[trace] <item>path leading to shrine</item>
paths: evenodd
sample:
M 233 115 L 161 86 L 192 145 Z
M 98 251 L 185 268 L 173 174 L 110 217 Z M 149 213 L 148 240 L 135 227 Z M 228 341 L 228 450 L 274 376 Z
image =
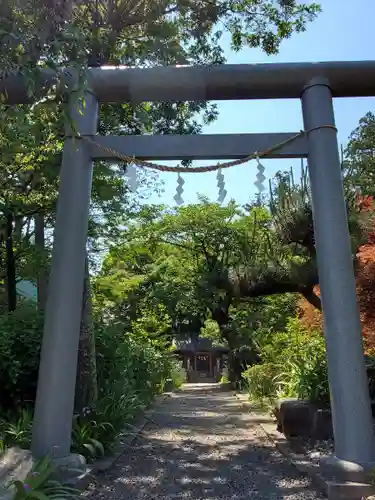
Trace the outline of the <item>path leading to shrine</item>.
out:
M 195 500 L 255 500 L 302 499 L 309 500 L 325 498 L 314 491 L 307 479 L 299 475 L 294 467 L 278 452 L 264 434 L 257 422 L 258 417 L 250 415 L 240 404 L 231 392 L 225 392 L 215 385 L 191 385 L 187 384 L 182 391 L 174 394 L 157 407 L 150 423 L 128 453 L 122 456 L 105 476 L 100 476 L 98 483 L 84 495 L 91 500 L 168 500 L 190 499 Z

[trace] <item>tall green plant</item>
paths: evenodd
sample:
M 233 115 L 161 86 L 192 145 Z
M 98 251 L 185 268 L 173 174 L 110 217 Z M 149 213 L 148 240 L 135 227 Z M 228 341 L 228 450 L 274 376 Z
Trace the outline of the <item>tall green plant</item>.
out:
M 54 479 L 54 474 L 56 473 L 56 469 L 54 466 L 50 457 L 44 457 L 35 464 L 32 469 L 27 475 L 24 481 L 16 480 L 8 486 L 14 490 L 13 500 L 18 500 L 74 500 L 79 496 L 80 492 L 76 489 L 62 483 Z
M 317 404 L 324 405 L 329 404 L 329 396 L 328 377 L 324 338 L 319 331 L 309 331 L 302 326 L 298 318 L 290 318 L 287 325 L 285 332 L 275 333 L 259 345 L 261 361 L 261 365 L 250 367 L 244 372 L 243 376 L 249 387 L 250 395 L 255 398 L 295 397 L 301 399 L 307 399 Z

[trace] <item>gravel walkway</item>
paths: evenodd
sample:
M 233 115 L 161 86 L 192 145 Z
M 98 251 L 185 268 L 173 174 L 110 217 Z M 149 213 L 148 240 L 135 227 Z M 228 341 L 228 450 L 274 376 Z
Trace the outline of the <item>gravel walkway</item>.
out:
M 198 500 L 258 500 L 299 499 L 310 500 L 323 498 L 311 488 L 308 480 L 300 476 L 267 439 L 257 424 L 257 418 L 244 411 L 232 393 L 220 391 L 217 386 L 201 385 L 186 385 L 183 391 L 175 394 L 158 407 L 152 418 L 154 422 L 148 425 L 141 438 L 137 440 L 130 451 L 122 456 L 106 475 L 101 475 L 96 485 L 92 485 L 85 495 L 89 500 L 118 500 L 122 499 L 137 500 L 185 499 Z

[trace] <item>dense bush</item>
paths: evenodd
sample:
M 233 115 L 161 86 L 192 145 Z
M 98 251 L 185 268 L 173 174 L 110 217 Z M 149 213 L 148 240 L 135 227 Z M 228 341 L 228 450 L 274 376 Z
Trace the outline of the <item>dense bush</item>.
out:
M 21 404 L 34 401 L 36 390 L 38 371 L 40 347 L 43 328 L 43 317 L 38 312 L 34 305 L 25 303 L 14 312 L 0 315 L 0 406 L 3 411 L 14 408 Z
M 177 388 L 181 387 L 183 383 L 187 382 L 187 373 L 185 369 L 184 370 L 182 361 L 174 360 L 171 367 L 170 382 L 172 388 Z
M 131 431 L 131 423 L 140 411 L 144 409 L 156 394 L 162 392 L 168 383 L 169 389 L 180 385 L 184 380 L 184 375 L 180 365 L 166 349 L 124 330 L 122 326 L 117 324 L 113 325 L 96 324 L 96 359 L 99 394 L 97 402 L 90 408 L 86 408 L 83 415 L 76 415 L 73 420 L 72 449 L 91 458 L 102 454 L 112 446 L 118 434 L 127 428 Z M 13 313 L 0 316 L 0 403 L 0 448 L 15 444 L 26 448 L 30 445 L 33 407 L 36 393 L 40 349 L 43 327 L 43 319 L 34 306 L 25 304 Z
M 256 401 L 261 402 L 268 399 L 271 400 L 277 397 L 277 388 L 275 383 L 275 379 L 280 372 L 281 368 L 272 363 L 261 363 L 248 368 L 242 375 L 242 376 L 245 381 L 245 385 L 252 399 Z
M 285 397 L 296 397 L 302 399 L 309 399 L 315 403 L 325 405 L 329 404 L 329 395 L 327 366 L 324 339 L 318 330 L 308 330 L 302 326 L 298 318 L 292 318 L 288 321 L 285 332 L 271 334 L 258 344 L 262 363 L 248 368 L 243 374 L 251 398 L 258 400 Z
M 99 325 L 96 329 L 96 341 L 98 384 L 101 392 L 105 393 L 120 390 L 122 394 L 131 392 L 135 389 L 146 397 L 160 391 L 162 385 L 170 375 L 172 356 L 166 356 L 165 350 L 159 350 L 153 346 L 138 340 L 134 335 L 125 331 L 122 325 Z M 123 391 L 125 383 L 127 390 Z
M 97 373 L 98 377 L 99 397 L 97 403 L 86 411 L 85 415 L 77 416 L 74 422 L 72 439 L 74 451 L 82 453 L 89 457 L 104 453 L 111 447 L 120 432 L 132 432 L 132 422 L 139 412 L 145 409 L 156 393 L 164 392 L 167 382 L 173 387 L 179 386 L 183 381 L 183 376 L 179 365 L 170 354 L 162 348 L 158 349 L 154 344 L 127 332 L 121 324 L 110 325 L 96 325 Z

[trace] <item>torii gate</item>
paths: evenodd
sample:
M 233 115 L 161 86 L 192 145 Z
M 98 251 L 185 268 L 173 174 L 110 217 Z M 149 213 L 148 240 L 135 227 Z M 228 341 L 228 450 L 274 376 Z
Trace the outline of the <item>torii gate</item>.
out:
M 354 470 L 356 465 L 365 466 L 375 463 L 375 443 L 367 382 L 346 212 L 332 101 L 332 97 L 375 96 L 375 61 L 359 62 L 228 65 L 208 67 L 162 67 L 145 69 L 125 68 L 95 68 L 89 70 L 89 91 L 85 93 L 85 113 L 80 115 L 72 105 L 71 112 L 80 135 L 94 141 L 97 145 L 81 140 L 75 140 L 67 133 L 63 154 L 48 299 L 46 306 L 45 321 L 34 422 L 32 449 L 37 458 L 54 451 L 54 456 L 64 458 L 70 454 L 72 416 L 74 399 L 86 244 L 93 160 L 113 157 L 103 146 L 140 159 L 168 160 L 180 158 L 201 159 L 242 158 L 280 142 L 296 134 L 250 134 L 194 136 L 115 136 L 101 137 L 97 135 L 98 108 L 100 103 L 162 101 L 300 98 L 306 134 L 267 156 L 273 158 L 307 157 L 312 194 L 315 235 L 325 330 L 336 455 L 330 461 L 343 470 Z M 6 95 L 9 104 L 29 102 L 22 77 L 10 77 L 0 82 L 0 92 Z M 52 84 L 53 74 L 45 71 L 44 87 Z M 74 85 L 74 78 L 67 76 L 68 81 Z

